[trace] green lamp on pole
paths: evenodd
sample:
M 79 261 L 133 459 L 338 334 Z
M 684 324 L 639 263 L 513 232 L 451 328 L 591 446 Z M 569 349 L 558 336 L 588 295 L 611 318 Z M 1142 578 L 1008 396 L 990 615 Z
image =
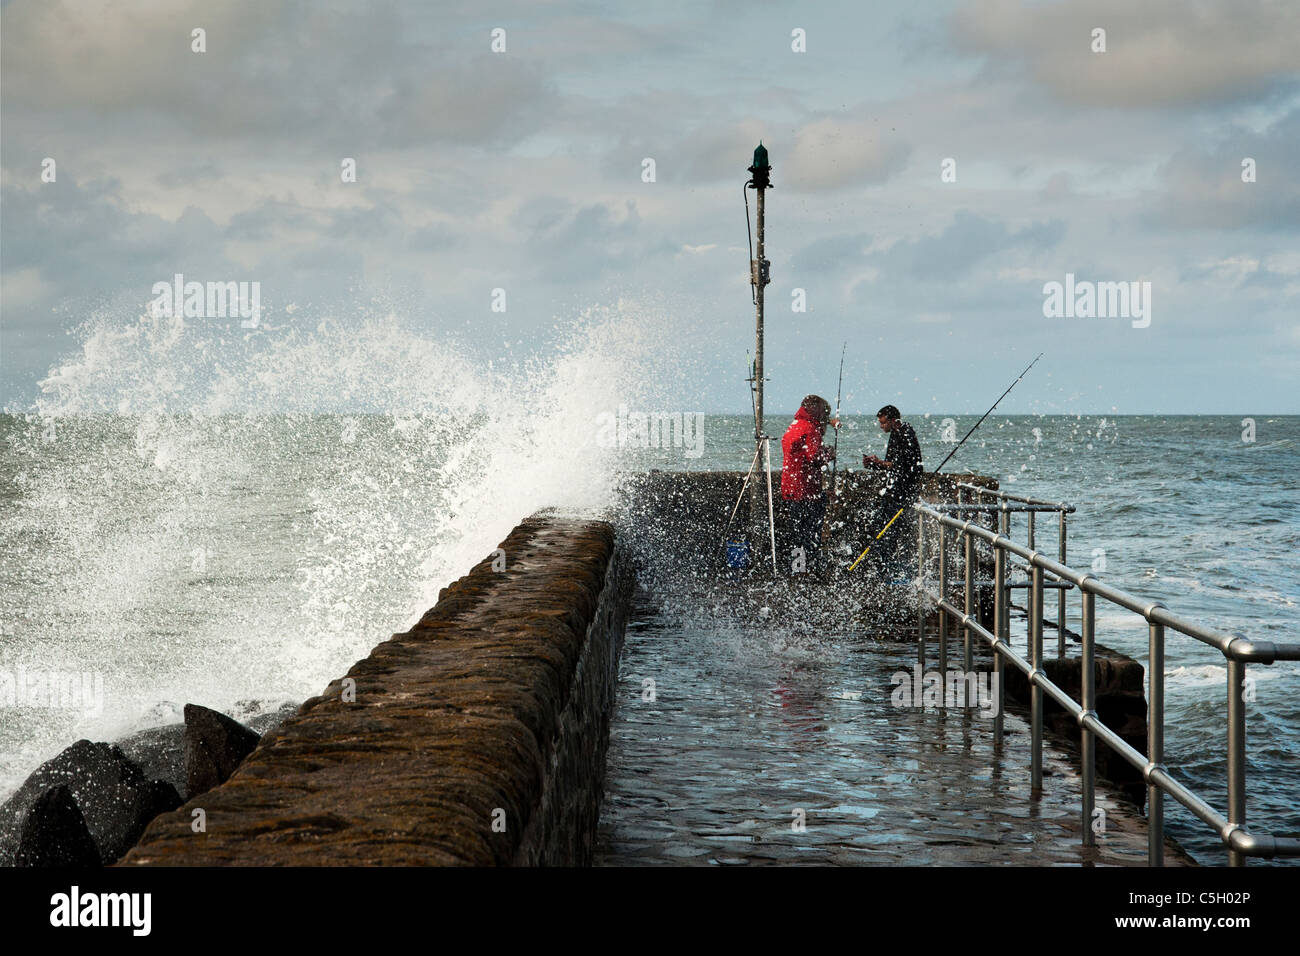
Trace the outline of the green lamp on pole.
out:
M 755 148 L 753 165 L 748 170 L 753 175 L 752 184 L 755 189 L 764 189 L 770 187 L 770 167 L 767 151 L 760 140 L 759 145 Z

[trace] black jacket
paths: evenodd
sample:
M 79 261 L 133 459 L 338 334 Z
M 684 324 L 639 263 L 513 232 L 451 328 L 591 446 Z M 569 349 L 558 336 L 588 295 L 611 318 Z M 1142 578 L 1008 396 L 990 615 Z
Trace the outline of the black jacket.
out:
M 890 432 L 884 460 L 891 463 L 886 493 L 890 498 L 909 498 L 915 496 L 919 490 L 921 478 L 924 472 L 921 453 L 915 432 L 911 425 L 901 421 L 896 428 Z

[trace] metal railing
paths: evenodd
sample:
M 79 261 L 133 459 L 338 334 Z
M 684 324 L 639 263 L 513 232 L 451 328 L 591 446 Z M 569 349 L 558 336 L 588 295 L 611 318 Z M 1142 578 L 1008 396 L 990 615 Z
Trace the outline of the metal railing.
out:
M 1164 794 L 1168 794 L 1213 830 L 1228 849 L 1230 866 L 1243 866 L 1247 857 L 1300 856 L 1300 838 L 1253 832 L 1246 828 L 1246 665 L 1300 660 L 1300 645 L 1255 641 L 1207 628 L 1173 614 L 1164 605 L 1129 594 L 980 525 L 942 513 L 950 508 L 973 509 L 969 504 L 935 506 L 918 501 L 918 589 L 939 612 L 941 663 L 947 671 L 947 618 L 955 618 L 965 632 L 964 658 L 967 672 L 972 671 L 972 640 L 979 637 L 993 649 L 998 698 L 994 730 L 996 747 L 1001 745 L 1005 691 L 1002 676 L 1005 660 L 1025 674 L 1031 687 L 1031 782 L 1034 792 L 1042 789 L 1043 708 L 1046 694 L 1072 716 L 1080 729 L 1082 776 L 1082 841 L 1085 846 L 1097 845 L 1092 828 L 1096 781 L 1095 741 L 1099 740 L 1141 772 L 1148 789 L 1148 865 L 1164 865 Z M 1220 650 L 1226 660 L 1228 702 L 1226 727 L 1228 811 L 1226 816 L 1171 776 L 1164 765 L 1165 637 L 1168 629 Z M 1096 711 L 1095 640 L 1097 597 L 1142 616 L 1147 621 L 1149 642 L 1147 720 L 1149 753 L 1145 756 L 1100 721 Z M 1048 679 L 1042 665 L 1044 576 L 1078 589 L 1081 595 L 1081 703 Z M 1023 558 L 1030 571 L 1028 614 L 1029 661 L 1010 646 L 1009 590 L 1006 575 L 1009 554 Z M 982 627 L 974 614 L 976 542 L 983 541 L 993 550 L 994 631 Z M 964 607 L 959 608 L 948 599 L 948 533 L 959 533 L 964 551 Z M 925 584 L 926 521 L 937 524 L 939 593 L 931 593 Z M 1013 507 L 1074 508 L 980 490 L 1002 498 L 994 508 L 1006 514 Z M 921 603 L 918 640 L 921 663 L 925 662 L 927 600 Z M 1063 543 L 1065 510 L 1060 511 Z M 973 506 L 981 514 L 989 506 Z
M 1052 502 L 1013 494 L 968 483 L 958 483 L 958 498 L 973 496 L 976 503 L 982 503 L 987 496 L 997 500 L 998 523 L 996 531 L 1010 538 L 1012 515 L 1017 512 L 1026 512 L 1027 547 L 1033 551 L 1036 547 L 1036 517 L 1039 512 L 1057 513 L 1057 560 L 1064 565 L 1067 560 L 1067 515 L 1076 512 L 1075 506 L 1064 502 Z M 1053 582 L 1052 586 L 1057 590 L 1057 658 L 1066 656 L 1067 620 L 1067 591 L 1074 587 L 1068 582 Z M 1007 587 L 1029 589 L 1031 584 L 1013 585 Z M 1028 574 L 1028 568 L 1016 568 Z

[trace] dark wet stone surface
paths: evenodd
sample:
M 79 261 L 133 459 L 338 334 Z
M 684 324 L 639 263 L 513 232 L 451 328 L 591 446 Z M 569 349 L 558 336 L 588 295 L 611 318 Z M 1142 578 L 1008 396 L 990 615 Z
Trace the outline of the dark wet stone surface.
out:
M 267 735 L 225 782 L 156 819 L 123 861 L 124 865 L 306 865 L 577 864 L 591 861 L 612 667 L 628 604 L 628 582 L 614 558 L 614 532 L 610 524 L 548 516 L 528 518 L 501 543 L 507 569 L 497 571 L 491 554 L 441 593 L 438 603 L 412 629 L 376 646 L 369 655 Z M 191 824 L 200 809 L 207 827 L 199 833 Z
M 187 782 L 186 796 L 193 798 L 223 783 L 257 746 L 261 738 L 258 734 L 222 713 L 194 704 L 185 704 L 184 758 Z
M 0 808 L 0 866 L 11 865 L 20 839 L 23 822 L 41 797 L 53 788 L 66 787 L 94 841 L 104 864 L 112 863 L 132 846 L 150 820 L 180 804 L 180 796 L 170 784 L 149 778 L 117 745 L 80 740 L 40 766 Z M 39 832 L 68 834 L 76 828 L 67 826 L 62 810 L 53 816 L 61 823 Z
M 1140 812 L 1111 789 L 1099 785 L 1097 804 L 1106 811 L 1106 829 L 1095 850 L 1080 846 L 1080 780 L 1063 750 L 1046 742 L 1044 792 L 1035 798 L 1029 784 L 1029 729 L 1022 712 L 1008 711 L 1001 753 L 995 752 L 992 719 L 961 709 L 926 711 L 893 707 L 891 676 L 915 663 L 915 645 L 757 629 L 723 629 L 641 620 L 628 629 L 611 737 L 597 855 L 598 865 L 747 865 L 761 864 L 870 865 L 1059 864 L 1146 865 L 1146 824 Z M 1169 864 L 1190 861 L 1172 846 L 1165 856 Z M 654 701 L 643 700 L 646 678 L 654 680 Z M 796 831 L 796 812 L 801 811 L 806 828 Z
M 65 784 L 49 789 L 39 797 L 24 821 L 15 857 L 15 865 L 19 867 L 98 867 L 101 862 L 100 854 L 83 816 L 70 789 Z

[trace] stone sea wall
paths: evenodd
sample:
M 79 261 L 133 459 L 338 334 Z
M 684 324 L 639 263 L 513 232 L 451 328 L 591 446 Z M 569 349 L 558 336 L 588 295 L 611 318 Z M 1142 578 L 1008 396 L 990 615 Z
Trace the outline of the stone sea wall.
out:
M 120 865 L 582 865 L 592 860 L 619 652 L 631 598 L 632 579 L 609 524 L 538 514 L 519 525 L 492 554 L 440 594 L 438 603 L 411 629 L 384 642 L 267 736 L 226 782 L 154 820 Z

